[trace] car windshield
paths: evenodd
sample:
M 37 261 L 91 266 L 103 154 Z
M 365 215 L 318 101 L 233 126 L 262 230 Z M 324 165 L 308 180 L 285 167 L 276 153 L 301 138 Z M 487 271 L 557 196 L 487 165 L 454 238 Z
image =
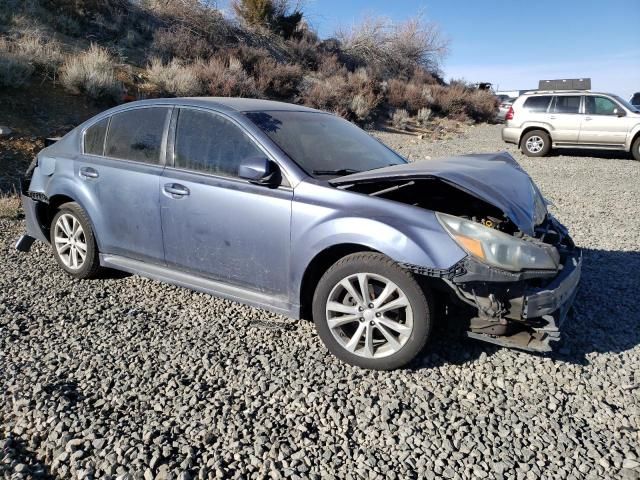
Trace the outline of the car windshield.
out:
M 637 108 L 639 107 L 634 106 L 625 100 L 620 97 L 616 95 L 612 95 L 613 99 L 614 98 L 626 108 L 631 111 L 635 113 L 640 113 L 640 109 Z
M 317 177 L 336 177 L 353 173 L 371 170 L 391 165 L 406 163 L 406 160 L 359 128 L 347 121 L 332 115 L 319 112 L 263 111 L 259 112 L 249 112 L 245 114 L 263 131 L 294 161 L 308 174 Z

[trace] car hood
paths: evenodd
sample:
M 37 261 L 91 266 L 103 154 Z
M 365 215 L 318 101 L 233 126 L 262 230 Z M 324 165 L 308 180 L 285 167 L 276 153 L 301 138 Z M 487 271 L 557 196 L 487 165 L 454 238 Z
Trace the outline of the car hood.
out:
M 329 181 L 333 186 L 344 186 L 375 181 L 429 178 L 438 178 L 500 209 L 520 230 L 529 235 L 533 235 L 535 226 L 536 197 L 542 195 L 529 176 L 508 152 L 465 155 L 439 159 L 427 160 L 391 166 L 336 178 Z

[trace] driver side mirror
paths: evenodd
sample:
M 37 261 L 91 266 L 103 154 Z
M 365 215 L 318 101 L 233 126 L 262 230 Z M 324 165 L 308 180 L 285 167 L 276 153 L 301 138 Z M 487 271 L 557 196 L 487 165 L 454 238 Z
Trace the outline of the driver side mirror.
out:
M 265 157 L 250 157 L 241 160 L 238 170 L 238 176 L 243 179 L 249 181 L 250 183 L 272 187 L 277 187 L 280 183 L 280 173 L 278 167 L 271 161 Z
M 623 109 L 619 107 L 615 108 L 614 107 L 613 113 L 619 117 L 623 117 L 626 116 L 626 111 Z

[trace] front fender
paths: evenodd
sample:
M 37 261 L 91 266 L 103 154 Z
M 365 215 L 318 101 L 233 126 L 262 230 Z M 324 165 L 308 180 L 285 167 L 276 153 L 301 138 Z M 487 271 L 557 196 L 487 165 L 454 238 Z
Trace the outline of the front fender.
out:
M 334 246 L 349 244 L 359 245 L 383 253 L 399 263 L 415 265 L 427 269 L 448 270 L 467 255 L 443 229 L 437 220 L 434 212 L 417 207 L 356 193 L 324 188 L 322 193 L 332 193 L 321 202 L 302 202 L 298 192 L 298 201 L 294 201 L 292 224 L 292 264 L 291 280 L 294 290 L 299 287 L 307 267 L 317 255 Z M 311 195 L 316 196 L 317 186 L 306 187 Z
M 633 127 L 627 136 L 625 143 L 625 149 L 627 152 L 631 151 L 632 145 L 632 143 L 634 139 L 640 132 L 640 123 L 639 123 Z

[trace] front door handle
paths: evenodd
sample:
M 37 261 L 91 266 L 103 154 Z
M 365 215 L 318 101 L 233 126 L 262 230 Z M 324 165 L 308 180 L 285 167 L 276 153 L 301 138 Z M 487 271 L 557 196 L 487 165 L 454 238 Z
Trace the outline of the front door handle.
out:
M 551 120 L 552 118 L 552 120 L 557 118 L 557 117 L 553 115 L 549 117 Z
M 98 171 L 91 167 L 81 167 L 79 172 L 81 177 L 86 178 L 97 178 L 100 176 L 99 175 Z
M 180 184 L 171 183 L 164 185 L 164 191 L 176 197 L 189 196 L 190 192 L 188 188 Z
M 590 117 L 585 117 L 584 120 L 586 121 L 590 121 L 593 119 Z

